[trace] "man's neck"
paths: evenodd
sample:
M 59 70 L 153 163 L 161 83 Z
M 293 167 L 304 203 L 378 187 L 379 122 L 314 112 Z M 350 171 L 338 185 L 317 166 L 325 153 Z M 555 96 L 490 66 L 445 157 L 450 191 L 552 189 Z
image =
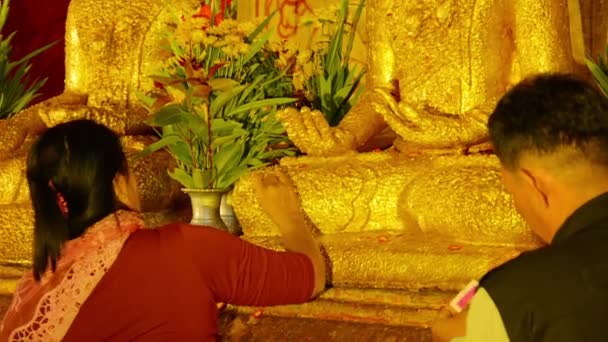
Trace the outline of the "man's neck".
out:
M 574 213 L 577 210 L 593 199 L 607 192 L 608 192 L 608 183 L 606 186 L 580 187 L 566 195 L 562 196 L 563 200 L 559 201 L 559 205 L 555 208 L 554 212 L 551 216 L 551 224 L 550 241 L 552 241 L 554 237 L 569 217 L 571 217 Z

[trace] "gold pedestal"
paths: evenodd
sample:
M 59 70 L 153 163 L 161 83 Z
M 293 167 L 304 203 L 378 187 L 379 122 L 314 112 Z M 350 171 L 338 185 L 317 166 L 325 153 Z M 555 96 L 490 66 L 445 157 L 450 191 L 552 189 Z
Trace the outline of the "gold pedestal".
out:
M 427 327 L 436 319 L 439 309 L 445 306 L 457 292 L 443 291 L 435 289 L 419 291 L 401 290 L 385 290 L 369 289 L 365 290 L 352 288 L 331 288 L 314 301 L 299 305 L 289 305 L 264 308 L 250 307 L 230 307 L 228 308 L 242 314 L 258 315 L 290 318 L 340 321 L 391 326 L 418 326 Z
M 332 274 L 332 285 L 337 288 L 352 288 L 367 289 L 410 290 L 439 289 L 445 291 L 458 291 L 473 279 L 477 279 L 491 269 L 518 255 L 527 248 L 520 246 L 457 245 L 447 240 L 427 239 L 409 236 L 397 231 L 378 231 L 324 236 L 319 240 L 327 252 Z M 274 249 L 280 249 L 279 239 L 271 237 L 247 237 L 253 243 Z

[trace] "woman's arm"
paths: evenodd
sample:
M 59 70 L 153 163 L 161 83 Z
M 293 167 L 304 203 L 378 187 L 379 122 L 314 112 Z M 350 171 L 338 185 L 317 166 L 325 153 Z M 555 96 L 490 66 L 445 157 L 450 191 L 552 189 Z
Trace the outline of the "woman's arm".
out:
M 315 281 L 313 298 L 325 289 L 326 281 L 326 272 L 325 261 L 321 253 L 320 247 L 314 238 L 311 231 L 312 225 L 301 209 L 301 203 L 299 197 L 289 179 L 283 172 L 275 169 L 272 172 L 268 171 L 260 176 L 256 181 L 255 186 L 259 202 L 262 207 L 269 215 L 279 229 L 282 237 L 283 244 L 286 250 L 303 254 L 307 256 L 312 263 L 314 271 Z
M 262 205 L 280 228 L 283 242 L 286 252 L 273 251 L 253 244 L 216 229 L 180 224 L 180 238 L 172 248 L 182 248 L 186 250 L 185 261 L 192 263 L 194 272 L 199 273 L 203 282 L 213 295 L 216 302 L 243 305 L 261 306 L 302 303 L 319 294 L 325 287 L 325 264 L 319 248 L 311 233 L 307 218 L 302 215 L 299 208 L 300 202 L 294 190 L 289 188 L 285 174 L 272 173 L 258 180 L 256 186 Z

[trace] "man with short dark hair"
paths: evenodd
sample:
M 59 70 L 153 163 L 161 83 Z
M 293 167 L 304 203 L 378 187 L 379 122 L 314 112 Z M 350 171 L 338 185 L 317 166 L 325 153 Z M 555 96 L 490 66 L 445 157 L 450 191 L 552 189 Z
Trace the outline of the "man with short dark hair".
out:
M 513 198 L 516 208 L 532 229 L 548 246 L 525 253 L 484 276 L 468 308 L 454 317 L 437 323 L 432 329 L 436 341 L 608 341 L 608 99 L 584 82 L 566 75 L 542 75 L 521 82 L 506 94 L 499 102 L 488 123 L 490 137 L 497 155 L 501 162 L 504 185 Z

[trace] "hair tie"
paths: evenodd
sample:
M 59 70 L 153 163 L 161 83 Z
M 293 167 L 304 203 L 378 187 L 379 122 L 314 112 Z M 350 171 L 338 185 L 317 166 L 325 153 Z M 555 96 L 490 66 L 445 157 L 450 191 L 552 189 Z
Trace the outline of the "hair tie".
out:
M 68 217 L 68 207 L 67 202 L 62 194 L 58 191 L 57 190 L 52 181 L 53 180 L 49 180 L 48 184 L 49 188 L 55 192 L 56 194 L 56 199 L 57 205 L 60 210 L 61 214 L 66 218 Z

